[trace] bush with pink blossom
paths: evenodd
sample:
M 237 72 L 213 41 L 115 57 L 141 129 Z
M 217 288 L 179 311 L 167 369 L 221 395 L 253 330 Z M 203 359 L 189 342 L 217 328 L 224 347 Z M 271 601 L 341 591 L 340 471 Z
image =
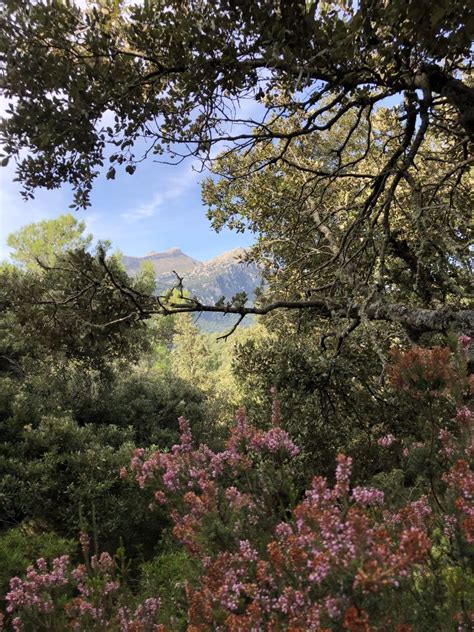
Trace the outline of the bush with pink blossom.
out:
M 420 424 L 424 418 L 420 446 L 403 436 L 383 436 L 379 449 L 396 453 L 402 477 L 397 477 L 389 470 L 365 484 L 352 480 L 353 458 L 339 453 L 333 479 L 315 474 L 303 493 L 295 482 L 291 467 L 300 450 L 280 424 L 276 400 L 268 429 L 255 429 L 241 409 L 223 450 L 214 452 L 206 445 L 195 446 L 188 422 L 180 419 L 181 440 L 168 451 L 135 450 L 129 468 L 121 469 L 121 478 L 134 478 L 139 488 L 153 491 L 153 504 L 169 514 L 174 538 L 183 548 L 192 570 L 169 597 L 181 612 L 171 615 L 165 591 L 146 596 L 140 586 L 133 592 L 109 554 L 89 556 L 87 538 L 81 538 L 86 564 L 73 566 L 65 556 L 55 559 L 49 567 L 42 559 L 28 569 L 26 578 L 13 578 L 7 598 L 6 622 L 15 631 L 53 630 L 170 631 L 181 629 L 191 632 L 279 630 L 327 632 L 331 630 L 415 632 L 430 629 L 468 631 L 474 623 L 474 579 L 472 568 L 474 545 L 474 474 L 470 464 L 474 453 L 467 384 L 461 351 L 437 348 L 394 352 L 388 371 L 393 387 L 414 400 Z M 408 486 L 402 473 L 420 452 L 424 457 L 415 482 Z M 396 494 L 379 484 L 385 475 L 400 486 Z

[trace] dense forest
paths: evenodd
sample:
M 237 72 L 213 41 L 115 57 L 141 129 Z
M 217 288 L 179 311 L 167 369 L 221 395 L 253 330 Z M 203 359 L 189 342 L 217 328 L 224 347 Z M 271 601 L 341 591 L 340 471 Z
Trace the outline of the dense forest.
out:
M 13 165 L 26 200 L 39 189 L 73 188 L 72 213 L 30 224 L 7 237 L 12 259 L 0 265 L 0 629 L 16 632 L 208 632 L 338 632 L 468 632 L 474 624 L 474 508 L 472 243 L 474 106 L 472 55 L 473 5 L 462 0 L 217 0 L 91 0 L 3 0 L 0 9 L 0 91 L 7 106 L 0 124 L 1 166 Z M 132 177 L 145 160 L 178 164 L 190 159 L 202 169 L 202 197 L 212 229 L 251 233 L 255 240 L 242 259 L 264 279 L 252 296 L 246 289 L 213 301 L 189 289 L 185 272 L 163 290 L 150 264 L 127 272 L 122 254 L 87 233 L 83 216 L 97 177 L 113 180 L 120 169 Z M 233 315 L 228 329 L 214 333 L 200 329 L 199 314 Z

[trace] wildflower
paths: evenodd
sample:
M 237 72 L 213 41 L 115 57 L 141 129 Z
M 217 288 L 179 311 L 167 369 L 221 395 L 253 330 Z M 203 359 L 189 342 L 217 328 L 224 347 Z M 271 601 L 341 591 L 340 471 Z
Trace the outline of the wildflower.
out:
M 336 480 L 337 483 L 335 489 L 336 496 L 346 492 L 349 486 L 349 482 L 352 470 L 352 457 L 347 457 L 342 454 L 337 455 Z
M 455 418 L 458 423 L 463 426 L 467 426 L 469 424 L 471 417 L 471 410 L 466 406 L 462 406 L 456 410 L 456 416 Z
M 376 488 L 360 487 L 354 487 L 352 491 L 352 496 L 355 501 L 361 504 L 369 506 L 374 505 L 382 505 L 384 502 L 384 493 Z
M 464 352 L 468 350 L 470 346 L 471 341 L 471 337 L 467 335 L 463 334 L 458 337 L 458 341 L 461 348 Z
M 381 437 L 377 440 L 377 444 L 382 447 L 388 447 L 392 445 L 395 440 L 395 438 L 393 434 L 388 434 L 386 435 Z

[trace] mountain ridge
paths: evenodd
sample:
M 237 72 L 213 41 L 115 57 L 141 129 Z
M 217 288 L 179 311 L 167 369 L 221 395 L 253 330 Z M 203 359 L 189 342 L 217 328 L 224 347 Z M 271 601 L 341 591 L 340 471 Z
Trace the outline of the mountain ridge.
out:
M 156 286 L 158 292 L 171 288 L 176 285 L 176 273 L 183 277 L 183 286 L 192 296 L 196 296 L 202 303 L 213 304 L 223 297 L 228 301 L 237 294 L 245 292 L 252 303 L 254 296 L 254 290 L 262 285 L 262 278 L 258 267 L 253 263 L 248 263 L 242 260 L 246 252 L 244 248 L 236 248 L 222 253 L 205 261 L 200 261 L 189 256 L 176 246 L 161 252 L 152 252 L 140 257 L 123 256 L 123 261 L 126 271 L 132 276 L 139 271 L 141 262 L 147 261 L 151 262 L 155 271 Z M 235 319 L 233 315 L 203 314 L 199 320 L 199 326 L 209 331 L 221 331 L 226 328 L 231 327 Z

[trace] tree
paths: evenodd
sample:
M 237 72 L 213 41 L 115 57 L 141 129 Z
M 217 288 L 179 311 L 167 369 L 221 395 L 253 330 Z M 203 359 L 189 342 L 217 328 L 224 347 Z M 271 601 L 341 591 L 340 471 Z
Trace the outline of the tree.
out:
M 53 266 L 42 265 L 40 275 L 10 266 L 0 267 L 0 304 L 1 322 L 5 324 L 6 335 L 0 341 L 1 360 L 8 360 L 11 369 L 23 355 L 40 357 L 51 354 L 57 360 L 62 358 L 75 359 L 100 368 L 117 359 L 137 360 L 141 353 L 149 347 L 151 340 L 140 318 L 123 311 L 123 302 L 121 293 L 112 282 L 97 258 L 82 249 L 78 249 L 58 256 Z M 113 272 L 114 278 L 134 288 L 133 282 L 112 259 L 107 265 L 107 269 Z
M 51 220 L 45 220 L 27 225 L 15 233 L 10 234 L 7 239 L 7 244 L 12 250 L 11 257 L 23 267 L 37 272 L 43 270 L 45 266 L 52 266 L 60 255 L 66 252 L 80 248 L 86 249 L 91 245 L 92 235 L 83 235 L 86 228 L 84 221 L 78 222 L 72 215 L 67 214 Z
M 428 134 L 419 151 L 416 163 L 406 171 L 403 181 L 398 184 L 392 209 L 382 205 L 375 214 L 360 216 L 354 207 L 363 204 L 368 192 L 358 183 L 362 171 L 374 172 L 384 157 L 384 149 L 398 127 L 397 111 L 380 108 L 369 131 L 365 124 L 353 131 L 347 147 L 356 161 L 364 155 L 364 166 L 355 164 L 352 173 L 327 181 L 314 174 L 319 169 L 325 169 L 333 160 L 333 143 L 345 138 L 356 122 L 353 114 L 344 115 L 330 131 L 320 136 L 320 142 L 315 146 L 310 138 L 303 138 L 288 153 L 288 160 L 269 169 L 255 169 L 245 178 L 235 177 L 243 170 L 267 162 L 280 153 L 284 141 L 221 157 L 215 163 L 214 170 L 228 176 L 205 181 L 202 195 L 210 209 L 208 215 L 217 231 L 226 226 L 240 230 L 251 229 L 256 235 L 255 245 L 247 252 L 247 260 L 259 263 L 266 282 L 266 301 L 283 302 L 294 301 L 309 305 L 314 297 L 313 315 L 325 316 L 324 309 L 332 310 L 332 324 L 325 328 L 327 337 L 337 336 L 340 345 L 346 334 L 362 323 L 382 319 L 403 324 L 413 338 L 436 328 L 444 318 L 441 306 L 448 304 L 458 310 L 466 306 L 472 272 L 469 245 L 471 240 L 472 178 L 467 174 L 458 177 L 454 189 L 442 185 L 445 168 L 442 157 L 443 148 L 438 138 Z M 278 125 L 283 132 L 291 129 L 286 121 Z M 364 143 L 368 132 L 371 140 L 367 148 Z M 334 321 L 342 323 L 334 331 Z
M 466 193 L 474 132 L 473 88 L 469 82 L 471 36 L 474 26 L 472 10 L 468 1 L 423 0 L 419 2 L 274 0 L 266 1 L 222 0 L 216 9 L 215 3 L 169 0 L 126 5 L 120 1 L 100 0 L 83 9 L 68 1 L 31 2 L 7 0 L 1 15 L 3 91 L 10 104 L 0 132 L 5 162 L 14 157 L 26 197 L 38 186 L 54 188 L 68 181 L 75 190 L 75 205 L 87 206 L 93 181 L 109 159 L 107 177 L 113 179 L 119 166 L 132 175 L 143 158 L 168 152 L 176 162 L 191 154 L 207 166 L 221 149 L 229 160 L 238 155 L 244 158 L 228 170 L 225 158 L 216 164 L 217 173 L 233 182 L 252 180 L 256 173 L 291 169 L 301 180 L 296 184 L 304 198 L 303 176 L 318 190 L 318 204 L 331 212 L 339 232 L 327 266 L 331 286 L 349 277 L 363 259 L 363 268 L 373 268 L 366 296 L 350 289 L 343 297 L 315 291 L 315 279 L 309 280 L 305 295 L 289 296 L 247 307 L 241 297 L 229 304 L 206 306 L 194 299 L 178 306 L 159 300 L 140 308 L 140 316 L 158 311 L 212 311 L 262 314 L 281 308 L 312 310 L 327 319 L 343 315 L 341 332 L 351 328 L 362 319 L 397 322 L 416 332 L 474 328 L 473 317 L 461 302 L 451 302 L 452 285 L 446 294 L 446 270 L 435 272 L 420 259 L 412 243 L 422 243 L 429 219 L 441 196 L 444 225 L 449 225 L 458 205 L 468 211 L 473 199 Z M 385 269 L 389 249 L 424 299 L 414 307 L 387 295 L 392 280 Z M 403 238 L 397 217 L 407 202 L 420 217 L 413 242 Z M 324 147 L 323 159 L 300 159 L 299 146 Z M 348 182 L 353 188 L 336 211 L 334 207 L 334 192 Z M 391 105 L 386 124 L 381 124 L 382 106 Z M 428 180 L 417 177 L 421 162 Z M 285 223 L 288 209 L 282 208 L 280 222 Z M 314 216 L 309 221 L 324 226 Z

